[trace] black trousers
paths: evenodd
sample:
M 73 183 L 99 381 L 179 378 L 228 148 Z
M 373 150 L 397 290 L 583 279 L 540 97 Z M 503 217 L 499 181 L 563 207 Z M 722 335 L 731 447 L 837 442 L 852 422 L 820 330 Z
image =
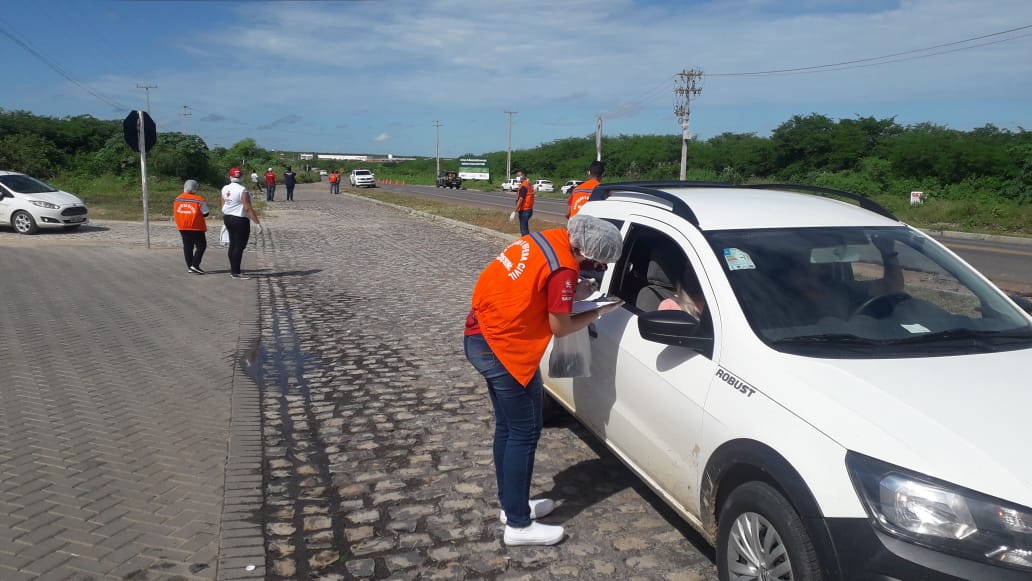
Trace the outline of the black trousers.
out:
M 241 217 L 229 215 L 223 215 L 224 223 L 229 233 L 230 241 L 228 251 L 228 256 L 230 264 L 231 274 L 241 274 L 241 264 L 244 251 L 249 239 L 250 233 L 250 219 L 246 217 Z
M 182 240 L 185 260 L 188 267 L 200 268 L 201 262 L 207 246 L 206 236 L 206 232 L 202 231 L 180 231 Z
M 287 200 L 289 201 L 293 201 L 293 197 L 294 185 L 287 185 L 286 188 L 287 196 Z

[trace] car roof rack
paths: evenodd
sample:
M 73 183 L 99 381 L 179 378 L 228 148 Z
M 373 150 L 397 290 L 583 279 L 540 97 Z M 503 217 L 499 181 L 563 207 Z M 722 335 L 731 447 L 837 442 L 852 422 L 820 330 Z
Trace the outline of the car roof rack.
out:
M 840 190 L 799 184 L 761 184 L 737 185 L 724 182 L 684 181 L 637 181 L 635 182 L 616 182 L 597 185 L 592 192 L 589 201 L 605 200 L 614 192 L 631 192 L 656 197 L 670 203 L 672 212 L 697 227 L 699 223 L 697 217 L 688 204 L 679 197 L 664 190 L 663 188 L 736 188 L 766 190 L 781 190 L 802 192 L 828 196 L 837 196 L 857 201 L 860 207 L 893 220 L 900 221 L 891 212 L 876 202 L 865 196 Z

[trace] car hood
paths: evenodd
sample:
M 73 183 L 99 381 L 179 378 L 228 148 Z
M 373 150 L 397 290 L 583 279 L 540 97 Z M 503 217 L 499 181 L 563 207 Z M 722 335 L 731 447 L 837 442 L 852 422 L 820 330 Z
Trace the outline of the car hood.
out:
M 1032 429 L 1028 416 L 1032 406 L 1032 389 L 1027 378 L 1032 349 L 1005 352 L 930 358 L 874 359 L 819 359 L 781 354 L 776 357 L 788 359 L 775 369 L 793 369 L 771 385 L 767 395 L 847 449 L 962 486 L 1032 507 L 1032 462 L 1028 461 Z M 763 381 L 751 384 L 759 388 Z
M 45 201 L 54 204 L 65 206 L 80 205 L 84 205 L 82 200 L 73 194 L 58 190 L 56 191 L 40 193 L 22 193 L 14 192 L 17 196 L 23 199 Z

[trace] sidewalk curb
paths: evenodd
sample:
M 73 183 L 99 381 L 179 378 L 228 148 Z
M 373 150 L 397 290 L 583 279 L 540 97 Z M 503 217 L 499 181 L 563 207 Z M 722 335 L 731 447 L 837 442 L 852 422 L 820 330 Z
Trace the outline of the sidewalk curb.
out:
M 976 240 L 990 242 L 995 242 L 1027 246 L 1032 246 L 1032 238 L 1024 237 L 965 232 L 928 229 L 918 229 L 934 238 L 958 239 L 963 240 Z

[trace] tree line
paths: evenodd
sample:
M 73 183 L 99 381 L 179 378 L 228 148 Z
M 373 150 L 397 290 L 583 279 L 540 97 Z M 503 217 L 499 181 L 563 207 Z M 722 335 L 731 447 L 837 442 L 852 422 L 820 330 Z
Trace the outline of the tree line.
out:
M 817 113 L 789 118 L 766 137 L 750 133 L 726 133 L 704 140 L 692 140 L 688 147 L 688 179 L 736 183 L 768 181 L 797 183 L 836 188 L 873 196 L 905 197 L 910 191 L 921 190 L 933 199 L 987 201 L 1024 205 L 1032 202 L 1032 133 L 1024 130 L 1012 131 L 987 125 L 966 132 L 928 123 L 904 126 L 889 118 L 860 117 L 836 120 Z M 21 171 L 44 179 L 59 176 L 139 176 L 139 157 L 123 141 L 121 120 L 100 120 L 88 115 L 56 118 L 0 109 L 0 168 Z M 262 149 L 253 139 L 245 138 L 230 147 L 209 148 L 199 136 L 178 133 L 159 133 L 157 144 L 148 155 L 148 173 L 173 179 L 198 179 L 213 186 L 224 183 L 227 168 L 235 166 L 248 170 L 285 166 L 284 154 Z M 602 138 L 602 151 L 607 170 L 607 180 L 676 180 L 680 171 L 680 135 L 622 135 Z M 582 179 L 595 154 L 595 136 L 563 138 L 533 148 L 512 152 L 512 168 L 525 170 L 534 179 Z M 383 163 L 375 169 L 380 177 L 432 178 L 435 159 Z M 488 160 L 494 185 L 505 179 L 506 151 L 464 155 Z M 442 161 L 443 170 L 457 160 Z M 302 173 L 303 181 L 319 179 Z

